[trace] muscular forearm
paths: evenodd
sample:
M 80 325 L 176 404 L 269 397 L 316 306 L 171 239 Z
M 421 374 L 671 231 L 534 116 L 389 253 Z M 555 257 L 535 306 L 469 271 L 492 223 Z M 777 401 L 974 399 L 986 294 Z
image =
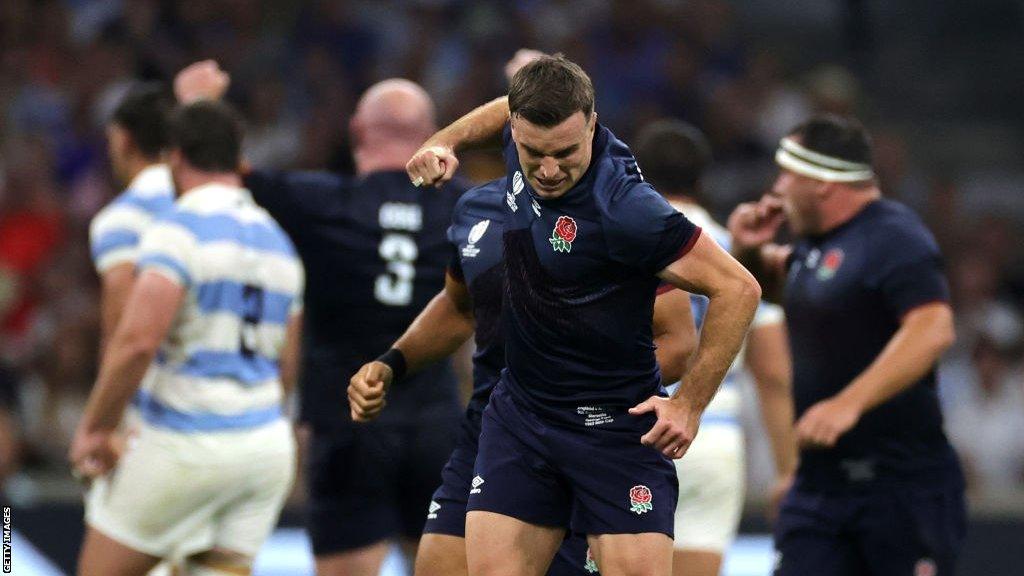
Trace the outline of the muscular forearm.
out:
M 457 152 L 469 148 L 475 148 L 487 146 L 493 144 L 498 146 L 502 131 L 510 116 L 507 97 L 500 97 L 488 103 L 478 107 L 435 134 L 423 146 L 441 146 L 448 147 Z
M 908 388 L 932 370 L 944 351 L 952 344 L 954 336 L 951 312 L 946 304 L 934 304 L 909 315 L 873 363 L 840 393 L 841 397 L 853 403 L 863 413 L 888 400 Z
M 405 357 L 408 373 L 413 373 L 452 354 L 473 335 L 474 321 L 470 311 L 459 307 L 444 291 L 443 292 L 434 297 L 394 345 Z
M 155 348 L 129 340 L 115 337 L 111 342 L 105 355 L 95 387 L 91 393 L 83 415 L 81 427 L 89 431 L 112 430 L 119 425 L 125 408 L 137 389 L 155 355 Z

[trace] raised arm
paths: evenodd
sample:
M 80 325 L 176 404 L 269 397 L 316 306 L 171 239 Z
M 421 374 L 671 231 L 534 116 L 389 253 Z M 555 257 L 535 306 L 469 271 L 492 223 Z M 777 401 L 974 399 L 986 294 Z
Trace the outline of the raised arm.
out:
M 745 203 L 738 206 L 729 217 L 728 228 L 732 237 L 732 253 L 742 265 L 748 269 L 761 285 L 765 300 L 778 303 L 782 298 L 786 275 L 786 263 L 791 251 L 789 245 L 779 245 L 772 242 L 785 218 L 780 200 L 768 193 L 759 202 Z
M 357 421 L 368 421 L 376 417 L 384 407 L 386 391 L 394 380 L 398 380 L 406 374 L 415 372 L 452 354 L 472 336 L 475 325 L 469 293 L 463 282 L 449 274 L 446 278 L 445 288 L 433 298 L 389 351 L 379 358 L 364 365 L 350 380 L 348 391 L 352 420 Z
M 413 183 L 418 186 L 425 185 L 441 186 L 452 178 L 459 165 L 456 153 L 465 149 L 491 145 L 500 146 L 501 133 L 510 116 L 507 97 L 500 97 L 475 109 L 433 135 L 426 141 L 407 163 L 406 170 Z

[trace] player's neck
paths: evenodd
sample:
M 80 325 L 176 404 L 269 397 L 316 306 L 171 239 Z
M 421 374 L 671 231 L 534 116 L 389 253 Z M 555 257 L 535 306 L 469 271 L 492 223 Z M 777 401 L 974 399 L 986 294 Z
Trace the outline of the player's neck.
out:
M 853 219 L 865 208 L 873 202 L 881 198 L 881 192 L 875 185 L 867 188 L 854 190 L 846 190 L 833 195 L 830 199 L 830 206 L 822 212 L 822 218 L 819 235 L 829 232 Z
M 182 169 L 175 175 L 175 182 L 177 190 L 184 191 L 179 193 L 179 197 L 183 197 L 198 188 L 212 184 L 218 184 L 231 187 L 239 188 L 243 187 L 241 178 L 237 173 L 231 172 L 208 172 L 191 169 Z
M 372 147 L 360 147 L 353 154 L 357 175 L 362 176 L 375 172 L 392 171 L 404 171 L 406 164 L 416 151 L 419 146 L 401 143 Z
M 123 184 L 125 187 L 130 186 L 133 181 L 145 170 L 160 163 L 161 159 L 155 158 L 136 157 L 127 161 L 126 180 Z

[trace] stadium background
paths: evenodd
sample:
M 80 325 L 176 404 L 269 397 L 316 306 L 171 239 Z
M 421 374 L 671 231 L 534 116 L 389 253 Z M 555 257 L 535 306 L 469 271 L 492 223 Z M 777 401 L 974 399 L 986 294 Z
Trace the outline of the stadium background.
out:
M 771 154 L 780 134 L 814 110 L 860 115 L 875 136 L 876 164 L 884 193 L 909 203 L 923 215 L 944 248 L 957 311 L 959 342 L 943 361 L 942 390 L 950 436 L 967 464 L 972 520 L 963 574 L 1018 574 L 1024 525 L 1024 252 L 1021 235 L 1024 218 L 1024 91 L 1024 3 L 1019 0 L 787 0 L 471 1 L 445 0 L 298 2 L 283 0 L 158 1 L 154 0 L 2 0 L 0 7 L 0 471 L 4 502 L 13 507 L 15 573 L 29 573 L 29 541 L 59 568 L 71 567 L 81 532 L 80 489 L 69 476 L 64 454 L 96 370 L 98 285 L 89 261 L 86 230 L 90 217 L 118 192 L 106 160 L 103 121 L 128 84 L 137 78 L 169 80 L 184 64 L 213 57 L 233 76 L 229 97 L 250 121 L 245 153 L 256 166 L 350 169 L 345 127 L 359 92 L 376 80 L 400 75 L 421 82 L 437 101 L 442 123 L 505 91 L 504 64 L 520 46 L 563 52 L 583 65 L 595 81 L 600 119 L 627 141 L 647 121 L 665 115 L 686 119 L 707 131 L 717 161 L 706 185 L 719 215 L 764 191 L 773 173 Z M 755 417 L 748 414 L 751 442 L 745 545 L 730 559 L 731 574 L 766 574 L 763 497 L 772 470 Z M 301 546 L 301 532 L 280 532 L 273 558 L 288 561 Z M 465 173 L 479 180 L 501 169 L 485 156 L 466 158 Z M 296 496 L 282 523 L 297 527 Z M 257 574 L 276 573 L 267 559 Z

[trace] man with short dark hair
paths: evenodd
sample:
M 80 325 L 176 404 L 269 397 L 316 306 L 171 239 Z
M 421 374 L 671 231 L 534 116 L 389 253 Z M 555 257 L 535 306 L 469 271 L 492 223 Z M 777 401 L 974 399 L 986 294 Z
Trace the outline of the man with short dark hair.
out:
M 965 526 L 963 481 L 958 461 L 944 434 L 936 389 L 936 362 L 954 340 L 953 316 L 938 244 L 919 218 L 902 204 L 883 198 L 874 178 L 870 140 L 864 127 L 854 119 L 822 114 L 803 123 L 781 140 L 775 158 L 781 170 L 770 192 L 760 202 L 740 205 L 728 220 L 735 253 L 756 272 L 769 298 L 784 303 L 792 348 L 797 433 L 802 449 L 795 485 L 782 504 L 775 530 L 778 575 L 919 574 L 952 575 Z M 770 243 L 785 220 L 796 238 L 795 244 L 783 246 Z
M 274 527 L 294 475 L 295 448 L 291 428 L 283 414 L 282 401 L 293 384 L 303 278 L 302 267 L 287 236 L 243 188 L 237 172 L 242 135 L 240 119 L 227 105 L 202 101 L 177 110 L 170 121 L 168 163 L 179 198 L 143 235 L 136 264 L 138 274 L 121 318 L 105 352 L 99 373 L 68 455 L 77 474 L 92 481 L 86 503 L 87 531 L 79 560 L 80 576 L 143 575 L 162 559 L 184 557 L 186 573 L 198 576 L 224 576 L 248 573 L 257 552 Z M 123 450 L 115 444 L 115 432 L 130 400 L 139 414 L 138 433 Z
M 591 81 L 577 65 L 560 56 L 544 56 L 523 67 L 513 79 L 507 101 L 497 99 L 430 138 L 406 167 L 415 184 L 436 184 L 450 177 L 457 164 L 453 149 L 503 133 L 507 171 L 503 243 L 505 282 L 503 309 L 507 366 L 484 414 L 465 527 L 470 574 L 544 574 L 567 529 L 587 535 L 597 568 L 606 576 L 669 573 L 677 484 L 670 458 L 680 458 L 694 438 L 701 414 L 737 352 L 761 295 L 754 279 L 732 258 L 671 207 L 643 179 L 627 147 L 597 123 Z M 711 296 L 704 333 L 689 376 L 673 398 L 664 397 L 651 340 L 652 310 L 656 291 L 662 282 Z M 355 393 L 371 401 L 354 406 L 357 417 L 367 417 L 379 410 L 383 384 L 366 381 Z M 399 351 L 390 360 L 401 363 Z
M 158 215 L 173 206 L 174 194 L 169 168 L 161 161 L 168 137 L 167 118 L 174 100 L 168 90 L 155 82 L 132 87 L 115 109 L 107 127 L 108 154 L 114 176 L 126 189 L 95 216 L 90 225 L 90 239 L 92 259 L 101 280 L 101 350 L 114 331 L 134 279 L 134 264 L 140 239 L 150 222 Z
M 761 302 L 744 345 L 742 365 L 738 357 L 726 375 L 721 387 L 703 414 L 702 429 L 684 458 L 675 461 L 680 487 L 680 498 L 677 506 L 673 576 L 718 576 L 725 552 L 734 540 L 739 525 L 744 499 L 744 440 L 739 420 L 741 405 L 741 386 L 748 370 L 757 389 L 763 418 L 773 449 L 777 477 L 771 500 L 790 486 L 796 465 L 796 444 L 793 429 L 792 395 L 790 390 L 791 370 L 782 310 L 778 305 Z M 701 205 L 708 199 L 701 179 L 712 158 L 710 145 L 697 128 L 678 120 L 659 120 L 640 130 L 634 150 L 645 177 L 672 205 L 728 250 L 729 234 Z M 703 321 L 707 297 L 692 295 L 693 315 L 698 325 Z

